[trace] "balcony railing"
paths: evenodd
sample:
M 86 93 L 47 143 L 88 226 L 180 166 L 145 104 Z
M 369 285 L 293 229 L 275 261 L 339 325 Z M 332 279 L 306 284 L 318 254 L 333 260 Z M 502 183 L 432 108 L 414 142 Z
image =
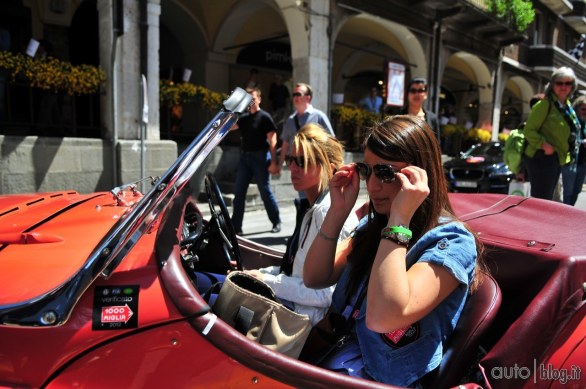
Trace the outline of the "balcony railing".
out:
M 564 20 L 578 32 L 582 34 L 586 33 L 586 5 L 584 1 L 572 1 L 573 8 L 572 12 L 564 16 Z
M 553 13 L 564 15 L 572 11 L 573 7 L 571 2 L 567 0 L 540 0 L 543 4 L 549 8 Z
M 62 93 L 55 93 L 32 87 L 25 83 L 11 82 L 4 76 L 0 76 L 0 134 L 5 135 L 25 136 L 30 135 L 62 137 L 64 136 L 94 138 L 101 138 L 100 117 L 100 99 L 98 93 L 80 96 L 73 96 Z
M 484 11 L 487 11 L 488 9 L 487 1 L 485 0 L 466 0 L 466 2 L 474 6 L 475 7 L 480 9 Z
M 541 74 L 547 77 L 551 76 L 551 72 L 556 68 L 563 66 L 565 66 L 573 68 L 576 74 L 577 80 L 586 80 L 586 66 L 580 62 L 563 50 L 556 46 L 548 45 L 534 45 L 529 47 L 529 52 L 527 64 L 536 72 Z

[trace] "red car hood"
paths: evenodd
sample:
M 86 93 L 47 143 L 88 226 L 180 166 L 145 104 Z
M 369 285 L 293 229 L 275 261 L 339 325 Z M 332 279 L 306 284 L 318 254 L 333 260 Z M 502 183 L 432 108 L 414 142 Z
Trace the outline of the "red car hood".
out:
M 74 191 L 0 196 L 0 284 L 3 292 L 0 296 L 0 306 L 13 304 L 32 300 L 59 287 L 73 276 L 85 262 L 91 252 L 114 223 L 127 211 L 128 207 L 120 206 L 112 194 L 106 192 L 83 195 Z

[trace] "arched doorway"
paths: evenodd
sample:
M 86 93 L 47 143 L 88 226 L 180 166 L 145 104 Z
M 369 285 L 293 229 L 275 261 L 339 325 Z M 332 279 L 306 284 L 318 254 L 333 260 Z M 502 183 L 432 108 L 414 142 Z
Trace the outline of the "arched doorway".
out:
M 69 31 L 69 59 L 74 66 L 83 64 L 100 66 L 99 43 L 99 18 L 96 0 L 84 0 L 74 12 Z M 73 96 L 63 96 L 63 127 L 70 128 L 67 135 L 89 137 L 102 137 L 100 126 L 100 101 L 99 94 Z M 69 111 L 75 116 L 69 118 Z M 71 109 L 65 108 L 71 104 Z M 73 129 L 69 125 L 73 123 Z

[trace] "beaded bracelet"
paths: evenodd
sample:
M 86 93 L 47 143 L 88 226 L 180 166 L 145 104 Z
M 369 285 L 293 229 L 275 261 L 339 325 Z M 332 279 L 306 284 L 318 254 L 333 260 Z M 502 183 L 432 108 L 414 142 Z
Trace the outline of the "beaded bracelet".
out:
M 320 229 L 318 231 L 318 235 L 325 239 L 325 240 L 337 242 L 337 238 L 335 237 L 331 237 L 322 232 L 320 227 Z

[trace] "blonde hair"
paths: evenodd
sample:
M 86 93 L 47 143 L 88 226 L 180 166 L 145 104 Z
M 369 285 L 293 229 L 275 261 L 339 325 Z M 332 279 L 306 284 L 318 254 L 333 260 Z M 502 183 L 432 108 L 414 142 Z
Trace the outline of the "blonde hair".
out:
M 340 168 L 344 163 L 343 158 L 343 145 L 339 140 L 327 133 L 325 129 L 318 124 L 314 123 L 308 123 L 302 127 L 296 134 L 293 141 L 294 149 L 297 151 L 302 150 L 305 164 L 304 170 L 306 173 L 309 165 L 320 166 L 320 180 L 319 191 L 321 191 L 328 186 L 329 182 L 336 170 Z

